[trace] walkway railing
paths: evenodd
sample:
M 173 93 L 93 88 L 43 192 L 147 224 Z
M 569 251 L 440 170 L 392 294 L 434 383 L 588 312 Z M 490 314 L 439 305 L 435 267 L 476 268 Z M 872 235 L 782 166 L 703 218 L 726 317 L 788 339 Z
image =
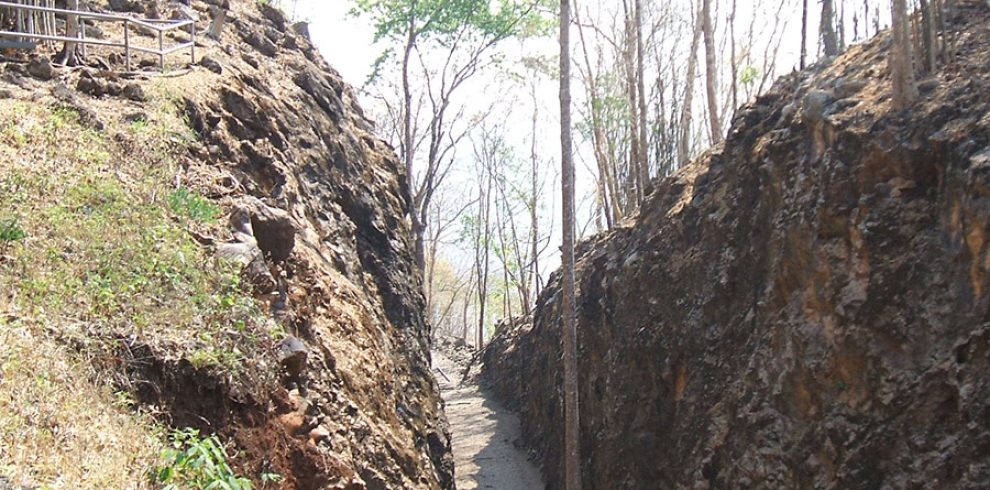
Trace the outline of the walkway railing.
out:
M 19 32 L 0 29 L 0 39 L 5 38 L 38 40 L 42 41 L 73 42 L 79 43 L 85 55 L 85 46 L 89 45 L 117 47 L 125 50 L 126 70 L 131 71 L 131 51 L 158 55 L 160 68 L 164 71 L 166 55 L 186 49 L 190 50 L 191 62 L 195 63 L 196 26 L 194 20 L 167 20 L 139 19 L 117 14 L 107 14 L 21 4 L 0 1 L 0 9 L 8 9 L 12 11 L 33 12 L 52 14 L 63 14 L 67 16 L 76 16 L 79 20 L 79 37 L 71 37 L 54 33 Z M 86 21 L 121 23 L 123 27 L 123 41 L 87 38 L 85 34 Z M 147 29 L 156 32 L 158 48 L 134 45 L 131 41 L 131 27 Z M 187 28 L 191 40 L 166 47 L 164 33 Z

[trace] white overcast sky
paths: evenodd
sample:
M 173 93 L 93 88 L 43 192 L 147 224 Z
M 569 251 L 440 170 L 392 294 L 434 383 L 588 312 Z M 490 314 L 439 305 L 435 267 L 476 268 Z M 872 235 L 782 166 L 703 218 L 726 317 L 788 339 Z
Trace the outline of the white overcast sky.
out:
M 367 19 L 348 16 L 354 0 L 298 0 L 294 6 L 283 6 L 294 19 L 309 22 L 312 39 L 332 67 L 339 71 L 346 81 L 357 88 L 361 87 L 369 75 L 371 64 L 382 52 L 384 47 L 373 45 L 373 31 Z M 786 18 L 787 26 L 778 59 L 778 73 L 786 73 L 797 63 L 800 46 L 800 21 L 801 13 L 799 8 L 784 8 L 780 15 Z M 552 144 L 556 139 L 554 108 L 541 103 L 545 119 L 541 123 L 538 140 L 548 142 L 542 150 L 550 165 L 559 158 L 559 148 Z M 809 56 L 815 57 L 820 0 L 811 0 L 809 4 Z M 519 116 L 513 116 L 511 108 L 507 117 L 509 127 L 516 127 L 519 145 L 528 137 L 530 110 Z M 578 170 L 578 193 L 591 196 L 593 187 L 591 171 Z M 542 100 L 551 105 L 556 103 L 556 81 L 547 79 L 541 83 Z M 736 0 L 741 20 L 754 16 L 754 0 Z M 855 9 L 862 5 L 861 0 L 836 0 L 837 8 Z M 592 202 L 588 200 L 579 204 L 578 214 L 590 218 Z M 557 192 L 552 192 L 550 197 L 551 213 L 556 214 L 559 207 Z M 582 0 L 608 8 L 620 0 Z M 887 23 L 889 8 L 885 6 L 880 9 L 883 24 Z M 728 0 L 715 0 L 717 9 L 727 8 Z M 486 92 L 483 86 L 472 87 L 467 91 Z M 788 0 L 789 5 L 800 6 L 799 0 Z M 756 22 L 772 23 L 772 19 L 761 19 Z M 547 265 L 554 266 L 556 261 L 554 256 Z M 549 52 L 544 46 L 536 49 L 542 52 Z
M 381 52 L 383 48 L 373 45 L 373 32 L 366 19 L 350 17 L 347 13 L 353 4 L 353 0 L 298 0 L 295 7 L 286 7 L 295 11 L 289 13 L 296 19 L 310 21 L 310 30 L 313 40 L 333 67 L 339 71 L 350 84 L 357 86 L 362 85 L 369 73 L 371 64 Z M 788 11 L 783 14 L 791 18 L 788 30 L 790 42 L 784 42 L 780 55 L 781 66 L 796 62 L 799 45 L 799 26 L 800 12 Z M 809 50 L 815 50 L 814 42 L 818 26 L 817 20 L 821 2 L 814 0 L 809 3 Z M 855 0 L 838 0 L 837 4 L 843 4 L 851 10 L 858 8 L 861 3 Z M 738 9 L 743 12 L 752 7 L 752 0 L 738 0 Z M 887 24 L 888 10 L 885 6 L 880 9 L 883 24 Z M 619 0 L 602 0 L 601 4 L 608 4 Z
M 365 19 L 348 17 L 347 13 L 352 4 L 352 0 L 299 0 L 294 15 L 297 19 L 310 21 L 310 32 L 313 40 L 331 65 L 342 74 L 346 81 L 355 86 L 362 86 L 369 73 L 371 64 L 380 54 L 381 49 L 372 45 L 373 39 L 373 31 Z

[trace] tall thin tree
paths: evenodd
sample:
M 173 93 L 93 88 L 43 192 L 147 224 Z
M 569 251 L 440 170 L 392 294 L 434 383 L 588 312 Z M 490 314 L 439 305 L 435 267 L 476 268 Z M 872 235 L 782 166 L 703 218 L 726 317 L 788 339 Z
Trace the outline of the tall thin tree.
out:
M 685 89 L 681 108 L 678 147 L 678 167 L 686 166 L 690 159 L 690 149 L 693 99 L 696 71 L 696 55 L 702 29 L 702 17 L 700 9 L 695 20 L 689 54 L 686 78 L 684 82 Z
M 721 142 L 722 138 L 717 96 L 717 73 L 714 32 L 712 23 L 711 0 L 702 0 L 702 26 L 704 37 L 706 68 L 706 86 L 710 131 L 711 144 L 717 144 Z
M 823 0 L 820 27 L 820 37 L 823 49 L 823 54 L 827 57 L 836 56 L 839 51 L 838 41 L 835 26 L 835 17 L 834 0 Z
M 892 79 L 892 98 L 894 108 L 899 110 L 907 108 L 917 96 L 917 90 L 914 79 L 910 33 L 909 19 L 905 0 L 892 0 L 892 39 L 889 57 L 889 63 Z
M 808 9 L 808 0 L 802 0 L 802 15 L 801 38 L 801 42 L 799 64 L 799 68 L 803 70 L 806 66 L 807 46 Z
M 638 140 L 640 147 L 638 152 L 640 159 L 638 168 L 640 184 L 639 202 L 642 203 L 645 197 L 645 191 L 650 177 L 648 149 L 647 110 L 647 93 L 645 87 L 645 64 L 644 59 L 645 53 L 643 35 L 643 25 L 642 0 L 634 0 L 635 20 L 636 62 L 638 114 L 640 119 L 638 124 L 639 134 Z
M 564 372 L 563 380 L 565 432 L 564 441 L 564 469 L 566 490 L 580 490 L 581 486 L 579 447 L 579 429 L 577 340 L 575 300 L 574 211 L 574 166 L 572 148 L 570 74 L 571 70 L 570 47 L 570 0 L 560 0 L 560 86 L 559 90 L 560 120 L 562 200 L 562 274 L 561 278 L 563 294 L 562 315 L 563 330 L 562 341 Z

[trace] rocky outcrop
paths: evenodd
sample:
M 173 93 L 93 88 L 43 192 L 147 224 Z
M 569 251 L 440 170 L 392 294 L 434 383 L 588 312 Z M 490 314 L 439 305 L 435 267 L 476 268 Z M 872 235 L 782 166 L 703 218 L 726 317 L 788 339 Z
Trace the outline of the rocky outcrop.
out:
M 990 482 L 990 302 L 990 204 L 990 79 L 986 54 L 990 45 L 986 4 L 963 1 L 949 21 L 957 47 L 956 57 L 934 77 L 923 81 L 921 101 L 903 114 L 890 110 L 885 38 L 856 46 L 826 66 L 788 76 L 736 115 L 726 143 L 657 185 L 638 217 L 581 245 L 577 270 L 580 359 L 581 445 L 585 488 L 987 488 Z M 526 439 L 541 457 L 549 482 L 561 482 L 561 372 L 559 340 L 559 274 L 540 298 L 534 322 L 500 332 L 485 354 L 484 372 L 501 398 L 521 412 Z
M 222 227 L 194 226 L 189 233 L 212 253 L 241 268 L 241 283 L 247 285 L 271 322 L 272 338 L 229 325 L 224 329 L 256 350 L 234 352 L 249 358 L 227 373 L 195 366 L 161 341 L 135 334 L 117 339 L 124 388 L 131 388 L 140 406 L 151 406 L 170 427 L 192 427 L 220 435 L 230 446 L 234 469 L 262 486 L 261 475 L 278 475 L 279 489 L 453 489 L 453 464 L 439 390 L 430 372 L 429 339 L 419 273 L 412 254 L 408 210 L 409 190 L 392 148 L 375 136 L 351 89 L 314 48 L 303 25 L 294 24 L 268 2 L 211 0 L 168 5 L 198 19 L 199 33 L 209 25 L 211 12 L 225 11 L 226 20 L 218 40 L 199 38 L 198 66 L 176 67 L 187 58 L 168 57 L 171 72 L 159 77 L 139 72 L 123 74 L 123 57 L 112 49 L 92 48 L 77 70 L 56 69 L 40 58 L 23 69 L 14 63 L 5 66 L 5 80 L 36 93 L 52 92 L 61 103 L 78 109 L 83 120 L 117 117 L 117 112 L 134 113 L 132 131 L 160 128 L 148 119 L 177 112 L 188 124 L 188 133 L 163 136 L 178 149 L 178 162 L 168 161 L 168 179 L 220 205 Z M 160 2 L 90 2 L 91 9 L 147 10 Z M 131 33 L 132 42 L 147 42 L 140 30 Z M 133 66 L 144 66 L 148 60 L 135 58 Z
M 182 107 L 199 139 L 189 158 L 209 165 L 196 167 L 204 180 L 217 183 L 214 196 L 232 208 L 233 244 L 243 243 L 260 251 L 264 266 L 258 273 L 254 255 L 245 271 L 260 276 L 276 319 L 303 345 L 292 345 L 292 353 L 304 352 L 305 373 L 297 366 L 280 403 L 276 402 L 268 426 L 298 447 L 302 462 L 291 454 L 278 472 L 296 477 L 297 488 L 452 488 L 453 464 L 437 386 L 430 373 L 428 333 L 419 276 L 411 251 L 409 224 L 405 217 L 409 192 L 394 151 L 372 133 L 372 125 L 363 115 L 350 88 L 325 62 L 302 29 L 292 25 L 275 8 L 252 1 L 231 3 L 222 41 L 203 58 L 210 67 L 195 70 L 202 81 L 192 90 L 181 90 Z M 271 439 L 241 421 L 228 431 L 248 451 L 249 464 L 262 468 Z M 192 6 L 205 14 L 208 5 L 195 1 Z
M 192 428 L 218 436 L 229 447 L 233 469 L 266 489 L 450 489 L 454 485 L 449 436 L 437 385 L 430 371 L 428 330 L 419 274 L 412 252 L 408 185 L 393 150 L 373 133 L 373 125 L 363 114 L 352 91 L 310 42 L 305 24 L 294 24 L 268 1 L 224 0 L 170 2 L 93 0 L 84 2 L 89 10 L 143 11 L 165 17 L 197 18 L 197 32 L 205 32 L 213 14 L 225 13 L 216 38 L 198 37 L 196 65 L 188 66 L 186 52 L 169 55 L 167 73 L 158 73 L 158 58 L 134 51 L 129 73 L 121 49 L 90 45 L 78 68 L 59 68 L 45 58 L 46 50 L 12 56 L 0 62 L 0 95 L 43 107 L 59 117 L 72 112 L 95 141 L 112 143 L 102 165 L 115 167 L 119 160 L 142 159 L 129 173 L 116 169 L 98 178 L 157 182 L 126 198 L 153 210 L 156 220 L 175 220 L 171 227 L 204 248 L 198 267 L 216 269 L 218 284 L 171 298 L 141 297 L 129 289 L 124 297 L 177 311 L 184 300 L 245 313 L 237 317 L 179 319 L 159 330 L 131 328 L 138 320 L 120 315 L 121 328 L 92 327 L 87 339 L 86 355 L 113 386 L 168 428 Z M 201 219 L 180 219 L 168 202 L 172 191 L 197 207 Z M 158 40 L 133 25 L 129 41 L 139 46 Z M 112 23 L 101 23 L 103 37 L 121 40 L 124 32 Z M 185 32 L 171 31 L 165 41 L 168 46 L 188 39 Z M 136 149 L 137 141 L 153 141 L 162 147 Z M 53 156 L 74 155 L 71 148 L 53 148 Z M 228 275 L 227 267 L 240 268 L 240 282 Z M 78 164 L 85 169 L 97 166 L 95 158 Z M 144 473 L 134 475 L 134 482 L 145 482 Z M 51 331 L 66 330 L 56 321 Z

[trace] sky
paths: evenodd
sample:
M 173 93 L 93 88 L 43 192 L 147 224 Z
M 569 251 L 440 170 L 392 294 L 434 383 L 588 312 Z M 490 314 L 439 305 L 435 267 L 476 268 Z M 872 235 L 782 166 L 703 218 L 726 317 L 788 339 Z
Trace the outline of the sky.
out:
M 338 70 L 347 82 L 355 86 L 361 86 L 369 75 L 371 62 L 377 58 L 382 49 L 373 44 L 373 31 L 364 19 L 350 17 L 347 13 L 351 7 L 352 0 L 299 0 L 295 7 L 296 12 L 288 12 L 296 18 L 309 21 L 311 37 L 331 65 Z
M 360 89 L 368 77 L 372 62 L 383 52 L 384 47 L 373 43 L 373 31 L 367 19 L 347 15 L 355 0 L 281 0 L 282 6 L 293 19 L 309 21 L 311 37 L 329 63 L 354 87 Z M 558 125 L 556 102 L 557 81 L 546 78 L 539 84 L 541 121 L 537 139 L 546 162 L 550 173 L 559 162 Z M 800 0 L 783 0 L 789 8 L 780 9 L 782 26 L 786 25 L 784 39 L 778 56 L 777 73 L 786 73 L 797 64 L 800 47 Z M 518 148 L 528 148 L 530 133 L 529 119 L 532 113 L 528 93 L 521 89 L 517 103 L 506 107 L 506 117 L 511 143 Z M 591 170 L 583 168 L 592 160 L 590 155 L 581 155 L 582 148 L 577 147 L 578 196 L 586 198 L 578 204 L 579 228 L 590 222 L 593 203 L 588 196 L 593 195 L 594 176 Z M 741 30 L 755 15 L 758 24 L 764 21 L 769 28 L 773 20 L 763 18 L 768 11 L 757 12 L 755 0 L 735 0 L 739 12 L 738 23 Z M 809 56 L 815 58 L 820 10 L 820 1 L 809 1 Z M 545 43 L 509 46 L 505 48 L 518 58 L 524 52 L 537 51 L 544 55 L 555 55 L 555 39 L 547 39 Z M 547 183 L 552 190 L 544 211 L 553 216 L 559 213 L 559 184 L 553 181 L 559 176 L 548 173 Z M 581 4 L 608 10 L 616 8 L 620 0 L 581 0 Z M 468 93 L 487 93 L 490 81 L 478 80 L 463 88 Z M 850 12 L 863 4 L 857 0 L 836 0 L 837 9 L 848 8 Z M 366 109 L 373 109 L 375 103 L 357 91 Z M 714 0 L 716 10 L 728 8 L 729 0 Z M 881 23 L 886 24 L 888 8 L 881 7 Z M 457 178 L 470 185 L 474 177 L 469 174 Z M 462 151 L 458 158 L 471 159 L 470 151 Z M 777 4 L 769 5 L 766 0 L 762 2 L 775 13 Z M 475 166 L 466 160 L 463 168 L 470 169 Z M 549 265 L 556 265 L 557 257 L 550 257 Z M 853 27 L 847 24 L 847 31 Z
M 349 83 L 355 86 L 361 86 L 370 72 L 370 64 L 382 51 L 382 47 L 373 44 L 373 31 L 365 19 L 348 16 L 353 0 L 298 0 L 293 7 L 286 7 L 294 18 L 311 22 L 310 31 L 314 42 L 321 50 L 331 65 L 340 72 Z M 800 43 L 794 38 L 799 35 L 800 12 L 785 9 L 784 15 L 790 18 L 788 33 L 790 41 L 783 43 L 780 56 L 783 61 L 782 66 L 787 63 L 796 63 Z M 810 1 L 809 30 L 813 41 L 818 28 L 817 17 L 820 1 Z M 752 9 L 753 0 L 738 0 L 737 8 L 742 12 Z M 850 11 L 861 4 L 857 1 L 847 1 L 837 0 L 840 5 L 844 3 Z M 882 24 L 886 24 L 888 20 L 887 9 L 883 7 L 880 11 Z M 601 0 L 601 4 L 610 4 L 619 0 Z

